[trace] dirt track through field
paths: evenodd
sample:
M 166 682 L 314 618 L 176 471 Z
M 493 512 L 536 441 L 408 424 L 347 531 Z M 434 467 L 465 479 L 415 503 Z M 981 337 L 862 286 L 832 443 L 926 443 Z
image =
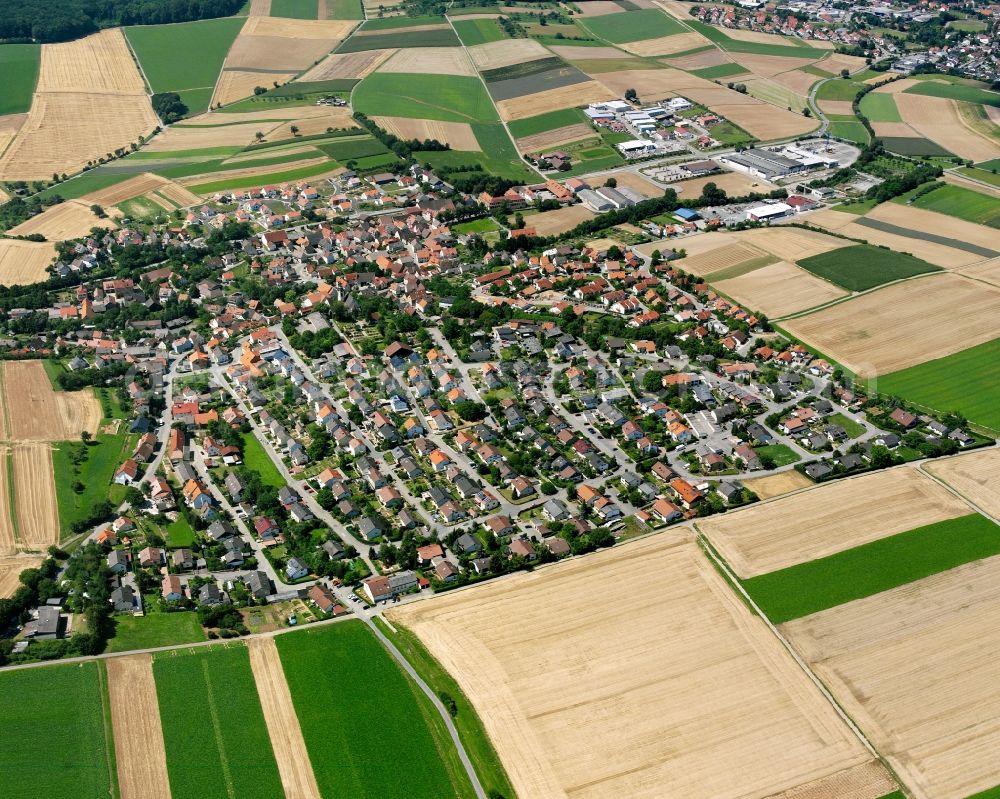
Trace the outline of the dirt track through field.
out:
M 151 655 L 141 654 L 124 657 L 109 658 L 106 662 L 119 787 L 121 799 L 163 799 L 170 796 L 165 750 Z
M 456 680 L 474 704 L 520 797 L 594 799 L 601 797 L 713 799 L 772 796 L 872 761 L 870 755 L 760 620 L 751 615 L 701 553 L 688 530 L 675 528 L 671 535 L 659 535 L 540 570 L 388 611 L 391 619 L 409 627 Z M 638 576 L 643 587 L 623 601 L 593 601 L 595 585 L 618 586 Z M 862 799 L 874 799 L 883 793 L 870 792 Z
M 782 625 L 782 630 L 892 766 L 917 799 L 965 799 L 1000 784 L 1000 722 L 1000 623 L 1000 556 L 971 563 Z
M 60 527 L 51 449 L 48 443 L 16 444 L 13 448 L 13 462 L 15 485 L 15 511 L 18 523 L 20 548 L 31 551 L 39 551 L 60 542 Z
M 78 439 L 83 430 L 96 434 L 103 413 L 99 401 L 91 389 L 72 392 L 55 392 L 40 360 L 22 361 L 8 361 L 3 364 L 3 386 L 4 398 L 10 423 L 9 438 L 16 441 L 61 441 Z
M 247 641 L 250 661 L 286 799 L 320 799 L 320 795 L 280 660 L 273 638 L 252 638 Z
M 922 526 L 971 513 L 973 508 L 914 468 L 899 468 L 826 484 L 791 497 L 753 506 L 746 510 L 718 516 L 699 522 L 700 529 L 729 563 L 738 576 L 745 579 L 823 557 Z

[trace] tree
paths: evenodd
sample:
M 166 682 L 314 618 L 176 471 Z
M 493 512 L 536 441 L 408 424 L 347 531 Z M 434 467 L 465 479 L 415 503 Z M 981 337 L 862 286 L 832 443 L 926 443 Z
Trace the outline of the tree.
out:
M 616 188 L 617 186 L 617 179 L 614 177 L 609 177 L 605 182 L 605 187 Z
M 103 207 L 95 203 L 90 206 L 90 209 L 93 214 L 99 218 L 106 218 L 106 213 L 103 208 Z
M 468 422 L 481 421 L 486 418 L 488 411 L 486 407 L 482 404 L 467 400 L 462 402 L 457 403 L 455 407 L 456 411 L 463 420 Z
M 850 77 L 850 73 L 848 69 L 845 68 L 840 71 L 840 77 L 843 79 L 847 79 Z
M 625 100 L 629 102 L 634 103 L 638 102 L 638 96 L 636 90 L 633 88 L 628 88 L 624 94 Z
M 811 110 L 807 107 L 802 109 L 802 113 L 804 117 L 809 118 L 812 116 Z
M 724 190 L 719 188 L 716 183 L 710 181 L 704 185 L 701 196 L 705 201 L 711 204 L 717 204 L 724 203 L 727 199 L 727 194 Z
M 255 86 L 253 92 L 255 96 L 258 96 L 266 93 L 267 89 L 261 86 Z M 220 105 L 221 107 L 221 102 Z
M 91 440 L 92 436 L 90 432 L 86 430 L 83 430 L 80 435 L 81 441 L 85 443 L 85 444 Z
M 291 125 L 290 128 L 290 132 L 291 132 L 293 136 L 297 136 L 299 132 L 299 128 L 295 125 Z
M 169 124 L 182 118 L 187 114 L 189 109 L 176 92 L 156 93 L 151 98 L 151 103 L 153 108 L 164 124 Z
M 649 370 L 644 375 L 642 381 L 643 389 L 648 392 L 655 393 L 662 389 L 662 373 L 653 370 Z
M 258 130 L 255 134 L 255 139 L 259 142 L 263 141 L 264 137 L 264 133 Z

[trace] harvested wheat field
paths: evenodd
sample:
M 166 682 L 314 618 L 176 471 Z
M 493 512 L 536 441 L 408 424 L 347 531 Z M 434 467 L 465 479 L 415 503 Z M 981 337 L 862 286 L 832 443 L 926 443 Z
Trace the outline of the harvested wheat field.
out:
M 841 226 L 837 231 L 841 235 L 864 241 L 874 245 L 882 245 L 899 252 L 909 253 L 932 264 L 948 269 L 964 267 L 984 260 L 984 256 L 935 242 L 925 240 L 900 233 L 889 232 L 859 224 L 855 221 Z M 934 231 L 937 235 L 948 236 L 948 227 Z M 952 218 L 949 216 L 947 224 L 951 224 Z
M 158 799 L 163 796 L 169 783 L 164 742 L 151 657 L 148 653 L 129 656 L 108 658 L 106 662 L 110 706 L 119 784 L 121 799 Z
M 959 274 L 1000 287 L 1000 257 L 963 268 L 955 271 Z
M 621 44 L 622 49 L 642 57 L 667 56 L 676 53 L 680 53 L 708 45 L 709 41 L 699 33 L 693 32 L 686 32 L 650 39 L 639 40 L 629 43 Z
M 710 81 L 680 70 L 667 68 L 663 69 L 650 69 L 613 71 L 601 74 L 601 82 L 621 97 L 628 88 L 635 88 L 642 98 L 661 99 L 692 88 L 702 88 L 706 90 L 718 89 L 741 98 L 745 96 L 718 86 Z M 752 97 L 748 100 L 755 102 Z
M 250 662 L 285 795 L 289 799 L 320 799 L 320 795 L 279 657 L 273 638 L 259 638 L 247 639 Z
M 377 71 L 381 72 L 473 76 L 477 73 L 465 49 L 461 47 L 424 47 L 399 50 L 381 65 Z
M 698 526 L 741 579 L 745 579 L 824 557 L 921 526 L 968 514 L 972 509 L 952 493 L 915 469 L 903 467 L 832 482 L 790 497 L 752 506 L 747 509 L 699 521 Z
M 767 253 L 753 246 L 730 238 L 729 241 L 714 249 L 691 256 L 689 249 L 687 257 L 677 264 L 687 273 L 703 276 L 709 276 L 714 272 L 724 269 L 739 266 L 756 259 L 766 258 Z
M 0 285 L 24 285 L 46 280 L 50 276 L 46 269 L 56 258 L 55 244 L 48 242 L 34 242 L 6 239 L 0 239 Z
M 824 113 L 838 115 L 854 115 L 853 105 L 853 101 L 819 100 L 818 104 L 820 108 Z
M 2 489 L 0 493 L 0 565 L 9 556 L 13 555 L 17 548 L 17 537 L 11 514 L 10 497 L 8 489 L 9 483 L 9 461 L 8 457 L 10 450 L 6 445 L 0 445 L 0 485 Z M 0 571 L 0 588 L 5 576 Z M 7 595 L 0 590 L 0 598 Z
M 588 125 L 581 122 L 521 138 L 516 140 L 516 145 L 521 152 L 530 153 L 541 152 L 559 145 L 579 141 L 595 135 L 593 129 Z
M 623 10 L 622 6 L 611 0 L 589 0 L 580 6 L 580 12 L 583 17 L 600 16 L 621 13 Z
M 518 794 L 531 799 L 621 797 L 640 799 L 668 796 L 701 799 L 765 797 L 857 767 L 873 759 L 760 620 L 751 615 L 708 562 L 692 538 L 676 529 L 670 536 L 659 535 L 545 569 L 388 611 L 391 620 L 409 627 L 457 681 L 476 708 Z M 591 603 L 595 584 L 619 585 L 641 573 L 644 590 L 630 595 L 628 624 L 622 624 L 622 608 L 612 603 Z
M 395 49 L 377 49 L 354 53 L 330 54 L 325 59 L 302 76 L 301 81 L 322 81 L 334 79 L 362 79 L 372 72 L 395 52 Z
M 0 180 L 50 179 L 53 172 L 70 173 L 79 171 L 89 162 L 128 146 L 151 132 L 159 123 L 146 95 L 120 95 L 96 93 L 67 92 L 63 93 L 36 93 L 26 123 L 0 159 Z
M 19 444 L 13 445 L 14 497 L 14 510 L 18 521 L 19 543 L 22 548 L 32 551 L 41 551 L 54 544 L 58 544 L 60 539 L 60 527 L 50 443 Z
M 271 0 L 251 0 L 249 11 L 249 16 L 269 16 L 271 8 Z
M 568 86 L 548 90 L 507 100 L 497 102 L 496 107 L 502 119 L 508 122 L 535 116 L 550 111 L 581 106 L 614 99 L 618 96 L 596 80 L 591 80 Z
M 1000 748 L 1000 643 L 1000 556 L 973 562 L 881 593 L 787 623 L 781 627 L 789 639 L 918 799 L 965 799 L 1000 785 L 1000 760 L 994 755 Z
M 920 135 L 904 122 L 872 122 L 872 127 L 876 136 L 882 137 L 916 138 Z
M 740 240 L 761 248 L 784 260 L 795 261 L 841 248 L 851 243 L 845 240 L 816 231 L 781 226 L 764 229 L 756 229 L 738 232 L 734 235 Z
M 40 69 L 35 93 L 73 92 L 94 94 L 145 95 L 145 86 L 120 28 L 111 28 L 81 39 L 57 44 L 42 45 Z
M 532 215 L 526 218 L 525 225 L 535 228 L 538 236 L 557 235 L 573 228 L 582 222 L 593 218 L 595 214 L 581 205 L 573 205 L 554 210 Z
M 40 234 L 50 241 L 60 241 L 77 238 L 87 235 L 93 227 L 111 229 L 117 227 L 113 220 L 99 218 L 84 202 L 68 201 L 50 207 L 40 214 L 9 230 L 9 235 L 20 236 Z
M 817 67 L 838 76 L 842 69 L 846 69 L 852 73 L 865 68 L 866 64 L 865 58 L 852 56 L 835 52 L 830 54 L 816 65 Z
M 12 597 L 20 585 L 19 576 L 21 572 L 27 569 L 36 568 L 41 564 L 42 558 L 38 556 L 22 556 L 4 557 L 0 556 L 0 599 Z
M 956 274 L 939 273 L 893 285 L 845 301 L 834 306 L 784 323 L 785 329 L 861 376 L 870 377 L 895 371 L 958 352 L 996 337 L 995 321 L 1000 317 L 1000 289 Z
M 655 182 L 648 178 L 634 172 L 626 171 L 611 172 L 607 177 L 614 177 L 617 183 L 618 187 L 626 187 L 648 198 L 658 197 L 663 196 L 664 186 Z
M 552 52 L 568 61 L 620 59 L 626 57 L 624 53 L 615 47 L 605 46 L 597 46 L 593 47 L 568 45 L 570 46 L 551 46 Z
M 337 40 L 345 38 L 361 21 L 355 20 L 310 20 L 261 16 L 248 18 L 247 23 L 241 31 L 241 36 L 274 36 L 286 38 L 299 42 L 303 40 Z
M 818 226 L 827 230 L 837 231 L 852 223 L 856 223 L 858 219 L 858 215 L 847 212 L 839 211 L 832 209 L 825 209 L 818 211 L 810 212 L 806 218 L 809 224 Z
M 256 132 L 266 132 L 272 123 L 248 122 L 243 124 L 236 124 L 213 127 L 180 127 L 176 125 L 167 128 L 151 140 L 144 150 L 148 152 L 167 152 L 202 149 L 217 147 L 244 147 L 254 142 Z
M 816 119 L 760 102 L 753 105 L 740 103 L 732 105 L 727 103 L 711 105 L 712 110 L 728 119 L 756 138 L 765 141 L 800 135 L 811 131 L 819 126 Z
M 15 137 L 27 118 L 27 113 L 13 114 L 0 116 L 0 155 L 2 155 L 6 148 Z M 7 197 L 6 192 L 3 196 Z
M 174 182 L 170 181 L 163 186 L 156 190 L 159 195 L 175 203 L 182 208 L 190 207 L 201 202 L 201 198 Z
M 780 84 L 798 95 L 805 97 L 809 94 L 809 91 L 813 84 L 820 80 L 819 76 L 798 69 L 789 71 L 778 73 L 769 78 L 774 82 Z
M 712 49 L 670 58 L 663 62 L 670 66 L 682 70 L 696 70 L 735 62 L 734 57 L 723 51 L 714 48 Z
M 764 193 L 772 191 L 776 186 L 761 178 L 757 178 L 738 172 L 728 172 L 671 183 L 669 187 L 675 189 L 681 198 L 686 199 L 700 196 L 706 184 L 713 183 L 719 188 L 727 192 L 730 197 L 741 197 L 753 192 Z
M 848 292 L 786 261 L 779 262 L 712 285 L 720 291 L 746 307 L 763 313 L 771 318 L 777 318 L 821 305 L 846 296 Z
M 272 82 L 280 84 L 286 83 L 295 75 L 294 71 L 278 72 L 274 73 L 239 70 L 224 68 L 220 74 L 212 100 L 212 105 L 220 104 L 226 105 L 254 94 L 256 87 L 270 88 Z M 214 145 L 199 145 L 205 147 Z M 171 149 L 180 149 L 175 146 Z
M 479 151 L 481 148 L 469 123 L 464 123 L 394 117 L 373 117 L 374 121 L 385 130 L 403 139 L 436 139 L 442 142 L 447 142 L 454 150 L 469 151 Z
M 470 55 L 477 69 L 484 71 L 549 57 L 552 53 L 534 39 L 506 39 L 501 41 L 491 42 L 467 48 Z
M 40 360 L 25 360 L 20 361 L 8 361 L 3 364 L 3 397 L 10 426 L 8 433 L 10 440 L 42 442 L 76 440 L 84 430 L 96 433 L 102 417 L 101 405 L 91 389 L 72 392 L 55 392 Z
M 922 468 L 939 479 L 945 482 L 964 497 L 995 518 L 1000 518 L 1000 449 L 990 449 L 926 463 Z
M 323 106 L 325 113 L 321 115 L 311 115 L 301 119 L 296 119 L 280 123 L 275 127 L 266 131 L 266 140 L 272 142 L 320 134 L 326 132 L 328 128 L 337 129 L 342 129 L 359 127 L 357 122 L 353 119 L 350 108 Z M 292 132 L 290 127 L 294 124 L 298 129 L 297 134 Z
M 876 206 L 866 214 L 864 218 L 873 219 L 917 231 L 935 232 L 940 230 L 942 235 L 986 248 L 1000 248 L 1000 233 L 995 229 L 932 211 L 892 202 L 887 202 Z
M 751 54 L 740 53 L 734 56 L 741 65 L 757 75 L 768 78 L 792 70 L 796 70 L 813 63 L 824 55 L 821 51 L 817 51 L 816 58 L 791 58 L 782 56 Z M 817 76 L 812 76 L 813 81 L 819 80 Z M 727 30 L 727 35 L 731 32 Z
M 783 495 L 805 488 L 813 487 L 813 483 L 810 479 L 798 471 L 793 469 L 766 477 L 745 479 L 741 481 L 746 488 L 756 494 L 760 500 L 764 500 Z
M 965 124 L 955 101 L 945 98 L 911 94 L 896 94 L 894 98 L 902 119 L 920 134 L 960 157 L 978 162 L 1000 157 L 1000 142 L 985 135 Z

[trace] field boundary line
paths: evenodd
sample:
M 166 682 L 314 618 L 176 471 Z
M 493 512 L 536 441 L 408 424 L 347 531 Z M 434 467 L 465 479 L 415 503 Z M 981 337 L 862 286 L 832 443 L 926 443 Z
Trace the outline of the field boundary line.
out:
M 694 528 L 698 536 L 697 540 L 706 554 L 715 565 L 720 568 L 738 592 L 740 596 L 762 620 L 791 656 L 796 663 L 809 678 L 871 755 L 883 763 L 897 780 L 895 773 L 885 762 L 880 753 L 876 750 L 867 737 L 841 706 L 830 691 L 793 647 L 790 642 L 770 620 L 745 589 L 739 579 L 722 556 L 718 554 L 708 538 L 695 523 Z
M 235 799 L 235 794 L 229 762 L 226 754 L 224 738 L 222 734 L 218 713 L 218 709 L 215 700 L 212 683 L 209 674 L 207 661 L 202 661 L 201 665 L 206 686 L 206 694 L 209 713 L 216 741 L 220 755 L 220 764 L 222 768 L 227 794 L 231 799 Z
M 120 788 L 118 782 L 115 744 L 106 665 L 102 660 L 97 662 L 99 686 L 102 708 L 102 718 L 107 744 L 105 748 L 105 758 L 109 773 L 109 782 L 113 799 L 120 799 Z
M 7 446 L 2 456 L 6 462 L 6 486 L 1 489 L 7 492 L 8 502 L 8 507 L 7 512 L 10 518 L 12 529 L 16 543 L 20 544 L 20 529 L 17 514 L 15 511 L 16 495 L 16 482 L 14 473 L 13 452 L 13 445 Z

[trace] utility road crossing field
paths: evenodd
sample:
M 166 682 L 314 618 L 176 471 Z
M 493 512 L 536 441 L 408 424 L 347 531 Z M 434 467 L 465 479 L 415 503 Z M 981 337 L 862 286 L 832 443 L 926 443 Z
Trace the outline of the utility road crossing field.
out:
M 876 799 L 894 791 L 894 784 L 760 620 L 752 616 L 702 554 L 690 534 L 668 538 L 660 535 L 542 570 L 388 611 L 392 621 L 409 627 L 458 682 L 476 708 L 520 796 L 536 799 L 624 796 L 639 799 L 668 796 L 702 799 L 775 796 L 809 785 L 809 796 L 847 796 Z M 592 601 L 597 581 L 612 587 L 641 574 L 642 589 L 619 603 Z
M 996 654 L 1000 647 L 1000 557 L 990 557 L 785 624 L 782 630 L 806 660 L 918 799 L 967 799 L 1000 786 L 1000 723 L 1000 663 Z
M 698 526 L 739 577 L 748 578 L 826 556 L 924 525 L 969 514 L 971 508 L 950 492 L 915 469 L 897 468 L 850 479 L 836 481 L 784 498 L 699 522 Z

